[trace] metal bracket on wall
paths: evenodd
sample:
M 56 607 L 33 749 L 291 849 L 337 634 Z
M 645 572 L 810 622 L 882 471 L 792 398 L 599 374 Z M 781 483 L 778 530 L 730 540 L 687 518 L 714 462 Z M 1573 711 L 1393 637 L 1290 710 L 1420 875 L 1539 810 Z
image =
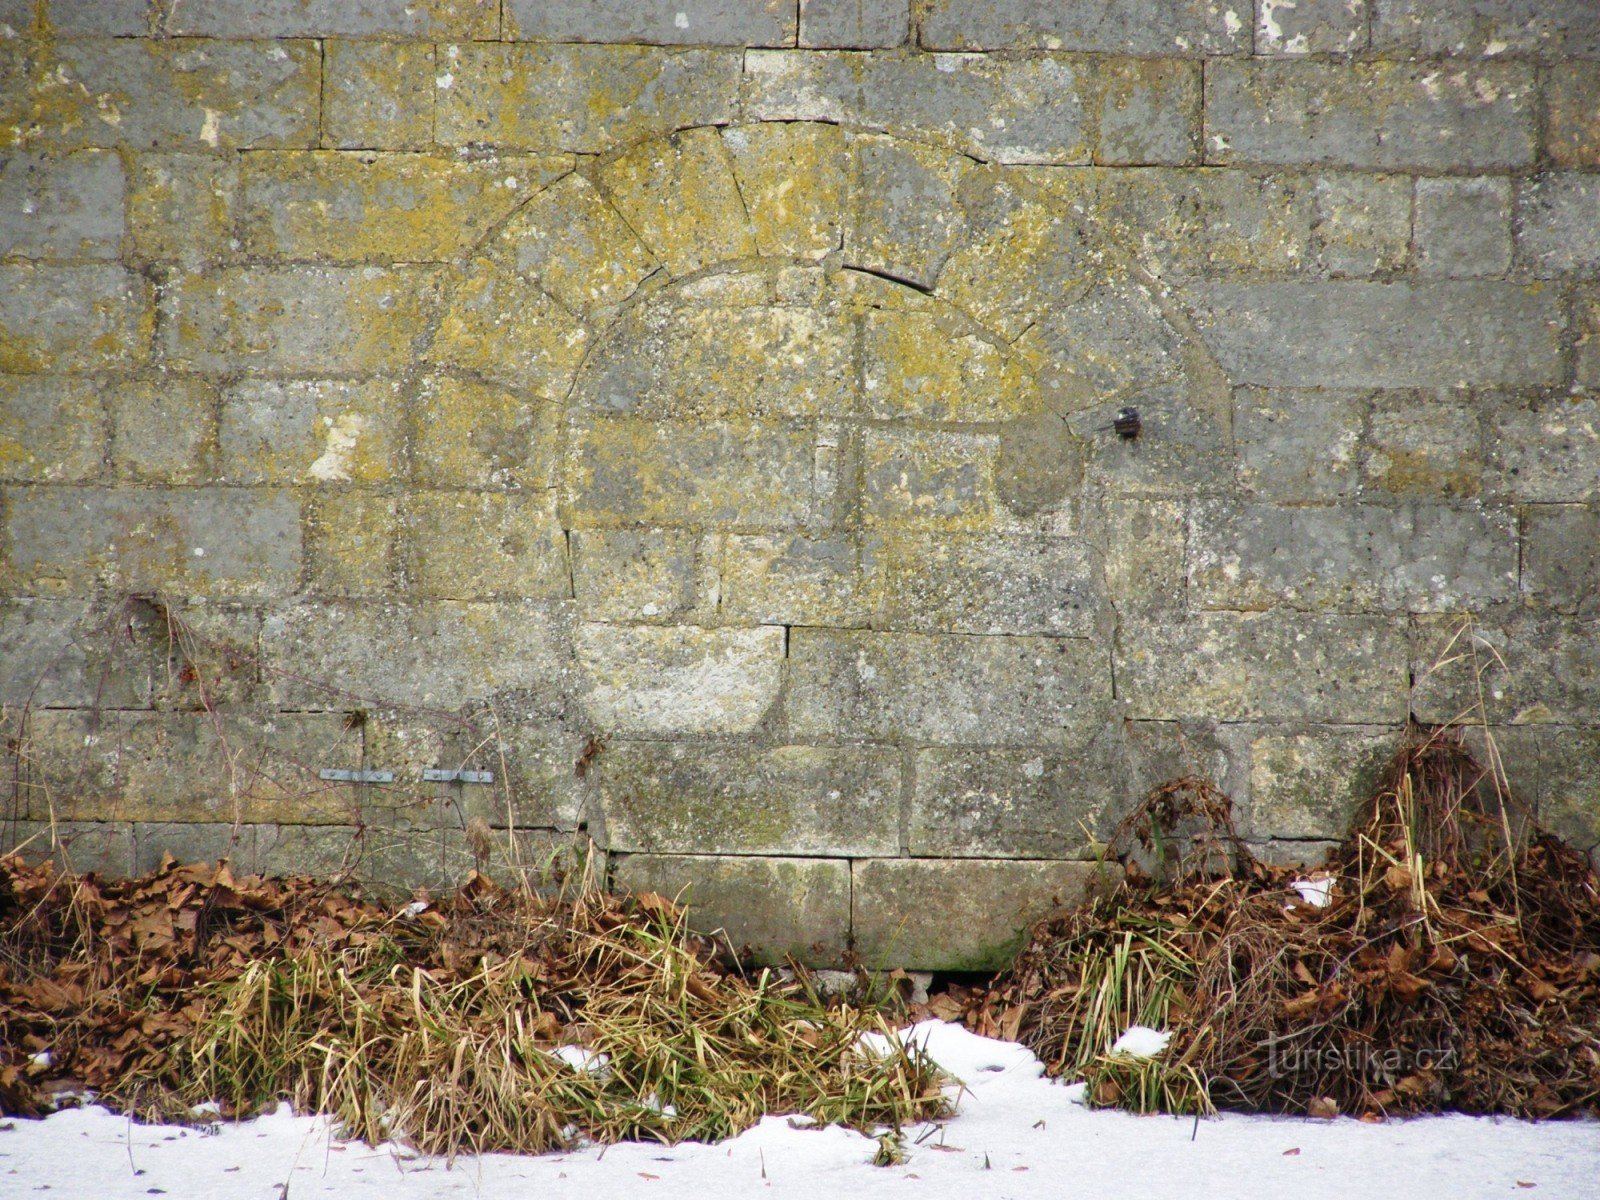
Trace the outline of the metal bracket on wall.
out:
M 492 784 L 495 778 L 492 771 L 446 769 L 424 769 L 422 777 L 425 782 L 455 782 L 485 784 Z
M 394 779 L 393 771 L 330 769 L 321 769 L 318 778 L 328 781 L 366 783 L 392 783 Z

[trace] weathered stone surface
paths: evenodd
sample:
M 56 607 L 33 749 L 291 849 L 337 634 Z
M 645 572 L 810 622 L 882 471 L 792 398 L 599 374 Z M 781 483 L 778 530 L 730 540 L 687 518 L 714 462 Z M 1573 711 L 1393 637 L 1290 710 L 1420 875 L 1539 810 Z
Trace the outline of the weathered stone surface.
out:
M 1092 148 L 1088 96 L 1098 83 L 1083 61 L 1053 58 L 1002 59 L 976 55 L 921 55 L 771 50 L 751 53 L 745 57 L 748 115 L 764 121 L 826 121 L 915 134 L 987 160 L 1011 163 L 1088 162 Z M 1162 113 L 1183 101 L 1154 70 L 1145 77 L 1124 76 L 1117 81 L 1118 95 Z
M 1379 62 L 1351 64 L 1259 59 L 1215 62 L 1208 71 L 1206 103 L 1207 161 L 1231 164 L 1315 164 L 1381 169 L 1506 169 L 1532 165 L 1535 145 L 1535 98 L 1532 68 L 1519 63 L 1476 63 L 1445 72 L 1429 64 Z
M 725 620 L 782 625 L 809 624 L 840 627 L 864 627 L 870 619 L 871 599 L 862 576 L 859 549 L 853 540 L 843 537 L 820 537 L 786 534 L 730 535 L 721 542 L 718 607 Z
M 359 879 L 383 897 L 403 899 L 418 885 L 441 890 L 458 886 L 478 863 L 459 830 L 392 828 L 376 822 L 358 828 L 284 823 L 257 826 L 254 871 L 271 874 L 302 873 L 325 879 Z M 519 877 L 519 869 L 529 870 L 529 882 L 537 888 L 544 878 L 543 861 L 561 854 L 562 843 L 543 831 L 520 831 L 515 835 L 494 838 L 490 858 L 481 862 L 481 869 L 492 878 L 509 882 Z
M 644 530 L 575 530 L 571 532 L 572 591 L 585 615 L 604 621 L 680 621 L 695 607 L 700 573 L 700 540 L 694 534 L 677 530 L 648 529 Z
M 1181 165 L 1200 161 L 1202 92 L 1200 64 L 1178 60 L 1146 59 L 1107 60 L 1098 76 L 1096 163 L 1112 165 Z
M 422 598 L 479 600 L 527 598 L 564 599 L 571 595 L 566 538 L 556 518 L 554 493 L 523 494 L 502 492 L 413 491 L 403 506 L 402 522 L 407 546 L 408 579 L 411 593 Z
M 244 251 L 255 258 L 337 262 L 436 261 L 449 259 L 479 242 L 489 230 L 546 185 L 571 169 L 572 160 L 566 155 L 505 157 L 484 161 L 460 161 L 414 155 L 317 151 L 252 153 L 243 157 L 241 223 Z
M 665 853 L 781 854 L 856 856 L 894 854 L 898 847 L 901 782 L 898 755 L 882 747 L 832 748 L 790 745 L 767 748 L 620 741 L 608 747 L 596 765 L 611 850 Z
M 284 607 L 267 616 L 262 632 L 264 658 L 271 673 L 273 700 L 283 708 L 341 710 L 408 704 L 448 710 L 485 697 L 504 697 L 503 709 L 509 717 L 523 711 L 543 717 L 560 710 L 570 654 L 568 636 L 560 611 L 538 602 L 325 603 Z
M 158 484 L 195 484 L 209 481 L 214 475 L 212 448 L 217 437 L 216 396 L 207 381 L 168 374 L 162 381 L 134 380 L 110 387 L 109 404 L 111 415 L 111 461 L 119 480 Z
M 433 140 L 436 84 L 435 48 L 432 43 L 400 43 L 332 38 L 324 42 L 322 125 L 325 143 L 340 149 L 422 149 Z
M 150 288 L 145 279 L 114 265 L 76 266 L 40 266 L 17 264 L 0 266 L 0 372 L 78 371 L 136 366 L 146 361 L 152 316 Z
M 629 892 L 653 891 L 687 905 L 689 926 L 706 933 L 722 931 L 734 947 L 749 947 L 756 963 L 781 964 L 791 958 L 811 966 L 841 965 L 851 938 L 851 864 L 845 860 L 827 859 L 633 854 L 618 858 L 612 876 L 614 887 Z
M 980 422 L 1002 420 L 1034 410 L 1038 404 L 1033 381 L 1021 363 L 991 342 L 972 333 L 944 313 L 903 313 L 868 311 L 862 330 L 862 388 L 865 411 L 874 418 Z
M 128 592 L 171 591 L 176 593 L 250 597 L 286 595 L 298 586 L 301 558 L 299 505 L 283 492 L 204 488 L 153 492 L 130 490 L 28 488 L 11 492 L 6 507 L 4 580 L 10 591 L 22 594 L 84 594 L 101 587 Z
M 1125 619 L 1119 632 L 1116 656 L 1117 690 L 1133 719 L 1158 720 L 1209 718 L 1220 720 L 1273 719 L 1347 723 L 1389 723 L 1403 720 L 1407 712 L 1408 635 L 1391 617 L 1312 615 L 1279 609 L 1260 613 L 1204 613 L 1179 622 Z
M 8 482 L 78 483 L 92 481 L 100 475 L 107 442 L 107 428 L 101 390 L 90 380 L 20 375 L 0 375 L 0 478 Z
M 1511 188 L 1508 180 L 1494 177 L 1468 178 L 1423 178 L 1416 181 L 1415 237 L 1418 274 L 1435 277 L 1496 277 L 1504 275 L 1511 265 Z
M 119 255 L 125 228 L 125 183 L 122 162 L 116 154 L 99 151 L 82 151 L 58 157 L 29 153 L 0 162 L 0 256 L 45 260 L 110 259 Z
M 949 861 L 925 859 L 870 859 L 852 864 L 854 948 L 866 966 L 890 968 L 912 963 L 925 970 L 993 971 L 1010 962 L 1030 925 L 1039 918 L 1079 903 L 1096 871 L 1094 863 L 979 859 Z
M 722 139 L 731 157 L 739 189 L 761 254 L 820 258 L 842 245 L 841 221 L 848 205 L 848 153 L 843 133 L 836 125 L 797 121 L 748 125 L 724 130 Z
M 1574 350 L 1574 381 L 1578 388 L 1600 393 L 1600 288 L 1594 288 L 1585 292 L 1580 290 L 1574 297 L 1575 321 L 1577 328 Z
M 247 824 L 186 822 L 138 822 L 133 825 L 134 859 L 133 873 L 144 874 L 156 871 L 169 854 L 179 863 L 215 863 L 227 857 L 237 869 L 248 869 L 255 861 L 255 826 Z
M 470 372 L 494 382 L 526 388 L 544 396 L 564 395 L 590 343 L 590 331 L 539 287 L 489 258 L 477 258 L 451 277 L 438 326 L 425 357 L 430 366 Z
M 611 162 L 599 172 L 598 181 L 619 212 L 654 255 L 673 275 L 683 275 L 720 262 L 754 256 L 757 248 L 728 154 L 716 129 L 700 129 L 677 134 L 663 142 L 649 142 Z
M 1407 177 L 1392 175 L 1335 174 L 1318 177 L 1312 190 L 1317 218 L 1313 230 L 1318 263 L 1333 276 L 1368 276 L 1403 268 L 1409 255 L 1412 232 L 1412 181 Z
M 528 274 L 571 311 L 584 313 L 624 302 L 660 266 L 619 213 L 599 193 L 592 182 L 580 175 L 570 174 L 521 207 L 501 237 L 513 255 L 518 271 Z
M 1539 799 L 1539 815 L 1541 823 L 1579 847 L 1593 852 L 1600 843 L 1600 731 L 1589 727 L 1556 730 L 1541 746 L 1541 783 Z
M 1540 385 L 1555 382 L 1561 370 L 1559 343 L 1564 321 L 1554 292 L 1484 281 L 1413 283 L 1324 282 L 1214 283 L 1192 285 L 1189 291 L 1198 303 L 1197 321 L 1207 344 L 1233 382 L 1295 388 L 1313 380 L 1330 387 L 1397 387 L 1517 384 Z
M 1595 215 L 1600 209 L 1600 175 L 1581 173 L 1559 173 L 1535 179 L 1519 187 L 1517 204 L 1518 260 L 1535 274 L 1547 276 L 1562 273 L 1600 273 L 1600 222 Z
M 415 344 L 425 326 L 425 314 L 433 305 L 437 271 L 424 267 L 307 267 L 245 268 L 182 276 L 161 296 L 161 349 L 170 365 L 222 371 L 257 369 L 327 374 L 401 368 L 412 363 Z
M 1563 168 L 1592 169 L 1600 167 L 1600 72 L 1596 72 L 1593 62 L 1579 61 L 1553 64 L 1546 77 L 1546 98 L 1547 110 L 1546 147 L 1554 165 Z
M 799 46 L 807 48 L 862 48 L 899 47 L 907 41 L 911 23 L 910 0 L 801 0 L 799 11 Z
M 1510 395 L 1494 396 L 1488 407 L 1486 434 L 1492 474 L 1501 490 L 1519 500 L 1534 502 L 1583 502 L 1600 497 L 1600 396 L 1579 394 L 1525 397 Z
M 150 703 L 150 671 L 130 670 L 107 650 L 115 643 L 112 631 L 116 615 L 89 601 L 22 598 L 0 602 L 0 705 L 12 710 L 88 706 L 97 702 L 114 707 L 137 707 Z
M 1266 499 L 1291 502 L 1344 499 L 1354 494 L 1360 482 L 1362 436 L 1367 407 L 1363 393 L 1345 390 L 1240 388 L 1234 393 L 1233 430 L 1237 446 L 1239 483 L 1246 492 Z
M 400 560 L 398 545 L 400 540 L 399 501 L 393 496 L 353 490 L 328 490 L 319 495 L 309 504 L 305 528 L 306 550 L 309 560 L 307 578 L 312 591 L 343 597 L 373 596 L 395 589 Z
M 528 394 L 526 382 L 515 390 L 486 385 L 472 379 L 433 375 L 422 382 L 414 403 L 415 446 L 413 459 L 416 482 L 429 487 L 514 488 L 546 488 L 553 485 L 560 428 L 558 408 Z
M 50 71 L 32 80 L 25 98 L 32 102 L 27 121 L 0 137 L 0 142 L 17 141 L 63 147 L 90 146 L 152 150 L 225 151 L 249 148 L 315 146 L 317 139 L 320 52 L 312 41 L 233 41 L 97 38 L 56 42 Z
M 1168 53 L 1223 54 L 1250 52 L 1250 11 L 1191 0 L 1152 5 L 1139 0 L 1111 0 L 1110 4 L 1076 0 L 1046 6 L 1026 0 L 931 0 L 920 22 L 921 43 L 931 49 L 1043 49 L 1144 55 Z
M 785 0 L 582 0 L 511 0 L 504 6 L 507 37 L 556 42 L 616 42 L 661 45 L 790 45 L 796 38 L 796 5 Z
M 1102 280 L 1073 303 L 1048 311 L 1017 343 L 1017 348 L 1044 382 L 1060 377 L 1074 381 L 1085 396 L 1103 402 L 1184 382 L 1186 362 L 1183 340 L 1162 312 L 1156 298 L 1144 283 L 1120 273 L 1102 273 Z
M 863 433 L 864 514 L 869 526 L 930 529 L 975 530 L 990 528 L 996 503 L 994 475 L 999 439 L 995 434 L 871 427 Z
M 1562 612 L 1600 617 L 1600 510 L 1574 505 L 1535 505 L 1522 510 L 1522 591 L 1533 603 Z
M 1465 56 L 1510 54 L 1519 56 L 1600 58 L 1600 13 L 1584 0 L 1396 0 L 1375 5 L 1372 32 L 1372 49 L 1386 53 Z
M 142 154 L 135 156 L 129 180 L 128 217 L 134 261 L 176 263 L 192 269 L 204 263 L 219 263 L 236 257 L 241 246 L 234 235 L 239 199 L 239 166 L 236 156 L 220 157 L 207 154 Z
M 1581 724 L 1600 697 L 1600 622 L 1587 615 L 1572 616 L 1533 609 L 1494 610 L 1477 619 L 1441 614 L 1414 618 L 1412 634 L 1412 711 L 1420 721 L 1435 723 L 1486 720 L 1492 724 Z
M 1257 727 L 1202 717 L 1178 721 L 1125 721 L 1122 749 L 1126 758 L 1127 784 L 1122 803 L 1130 807 L 1147 797 L 1153 790 L 1181 777 L 1196 776 L 1211 780 L 1232 800 L 1235 823 L 1244 822 L 1250 801 L 1251 765 L 1250 743 Z
M 1090 846 L 1108 834 L 1122 790 L 1110 746 L 1114 735 L 1103 729 L 1072 740 L 1063 751 L 925 749 L 915 755 L 915 780 L 908 825 L 908 848 L 912 855 L 950 858 L 1023 857 L 1073 858 L 1090 856 Z
M 961 234 L 956 188 L 971 163 L 962 157 L 877 136 L 856 139 L 858 187 L 845 233 L 844 255 L 846 263 L 925 289 L 932 287 Z
M 8 849 L 16 849 L 27 863 L 51 859 L 60 867 L 83 873 L 94 871 L 111 878 L 122 878 L 134 873 L 134 829 L 128 822 L 32 821 L 5 822 L 3 841 L 13 843 Z
M 222 478 L 235 483 L 381 483 L 403 475 L 401 443 L 403 435 L 397 385 L 384 381 L 361 383 L 337 381 L 246 379 L 228 388 L 222 397 L 220 428 Z
M 1067 423 L 1083 453 L 1086 495 L 1181 497 L 1229 488 L 1233 476 L 1225 409 L 1222 413 L 1194 406 L 1197 390 L 1175 381 L 1145 389 L 1131 390 L 1072 416 Z M 1142 431 L 1136 440 L 1123 439 L 1113 432 L 1114 417 L 1125 406 L 1135 407 L 1141 417 Z
M 1026 535 L 942 534 L 904 537 L 874 537 L 864 547 L 882 628 L 932 633 L 1019 634 L 1086 637 L 1096 632 L 1102 603 L 1101 565 L 1098 553 L 1083 539 Z
M 1373 496 L 1436 498 L 1471 498 L 1481 493 L 1485 462 L 1481 414 L 1475 406 L 1452 392 L 1383 393 L 1374 399 L 1367 434 L 1368 450 L 1362 465 L 1363 483 Z
M 1262 0 L 1256 7 L 1254 52 L 1258 55 L 1350 54 L 1367 48 L 1370 13 L 1368 0 Z
M 598 727 L 607 732 L 650 736 L 749 733 L 759 724 L 778 697 L 785 651 L 785 632 L 782 628 L 714 629 L 583 624 L 577 631 L 576 650 L 585 710 Z
M 1183 505 L 1172 501 L 1141 498 L 1107 500 L 1104 513 L 1105 571 L 1105 595 L 1114 613 L 1135 612 L 1169 612 L 1181 609 L 1186 603 L 1184 568 L 1186 521 Z
M 348 0 L 257 0 L 248 4 L 211 3 L 175 5 L 165 24 L 169 33 L 185 36 L 289 38 L 294 37 L 358 36 L 493 38 L 500 31 L 497 0 Z
M 1396 742 L 1394 731 L 1388 727 L 1346 726 L 1270 732 L 1251 740 L 1251 796 L 1249 836 L 1262 839 L 1341 840 L 1364 805 L 1369 803 Z
M 443 47 L 437 67 L 436 141 L 447 146 L 478 144 L 593 154 L 683 128 L 733 121 L 743 57 L 737 50 L 698 49 L 666 52 L 635 46 L 462 44 Z
M 790 677 L 785 706 L 791 732 L 802 738 L 901 740 L 949 745 L 1027 746 L 1056 743 L 1064 731 L 1097 728 L 1105 718 L 1111 690 L 1105 648 L 1085 640 L 864 632 L 795 628 L 790 633 Z

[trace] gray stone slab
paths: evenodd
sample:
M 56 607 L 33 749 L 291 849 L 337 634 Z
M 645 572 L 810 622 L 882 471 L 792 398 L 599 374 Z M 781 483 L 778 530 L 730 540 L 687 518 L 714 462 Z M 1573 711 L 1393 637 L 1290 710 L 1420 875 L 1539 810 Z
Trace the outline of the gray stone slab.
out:
M 1397 731 L 1387 726 L 1293 727 L 1258 733 L 1251 742 L 1251 799 L 1249 821 L 1240 831 L 1256 839 L 1342 840 L 1354 822 L 1364 816 L 1385 766 L 1399 741 Z
M 1464 617 L 1445 615 L 1424 616 L 1413 619 L 1411 709 L 1419 720 L 1432 723 L 1475 721 L 1514 725 L 1583 724 L 1600 701 L 1600 623 L 1594 617 L 1508 607 L 1481 616 L 1470 625 Z
M 1593 853 L 1600 844 L 1600 729 L 1582 727 L 1556 730 L 1542 741 L 1539 817 L 1541 823 L 1580 848 Z
M 113 264 L 73 266 L 0 264 L 0 365 L 16 373 L 124 368 L 139 365 L 146 360 L 152 296 L 148 281 Z
M 0 162 L 0 256 L 45 260 L 110 259 L 119 256 L 126 225 L 126 183 L 120 158 L 115 153 L 89 150 L 58 157 L 35 154 L 18 155 Z
M 1229 164 L 1301 164 L 1383 169 L 1506 169 L 1532 165 L 1535 146 L 1535 95 L 1532 67 L 1516 63 L 1472 63 L 1447 72 L 1428 64 L 1378 62 L 1355 64 L 1261 59 L 1218 62 L 1208 71 L 1206 105 L 1207 161 Z
M 9 843 L 6 851 L 19 850 L 26 862 L 36 862 L 51 858 L 59 867 L 77 872 L 94 872 L 109 878 L 124 878 L 132 873 L 134 861 L 133 827 L 124 822 L 34 821 L 9 821 L 0 824 L 1 841 Z
M 1178 381 L 1142 388 L 1134 384 L 1114 398 L 1070 417 L 1068 424 L 1084 449 L 1085 494 L 1118 496 L 1183 497 L 1229 489 L 1234 475 L 1227 427 L 1215 410 L 1198 408 L 1196 390 Z M 1136 408 L 1142 420 L 1138 439 L 1123 439 L 1112 429 L 1116 415 L 1124 406 Z M 1114 344 L 1114 337 L 1103 333 L 1104 345 Z M 1131 345 L 1129 359 L 1137 357 L 1137 345 Z
M 1123 751 L 1126 757 L 1127 785 L 1119 818 L 1156 789 L 1180 778 L 1192 776 L 1210 781 L 1229 798 L 1236 827 L 1248 822 L 1251 793 L 1251 761 L 1250 744 L 1257 726 L 1202 718 L 1179 721 L 1125 721 Z
M 1600 166 L 1600 73 L 1592 62 L 1574 61 L 1555 64 L 1548 69 L 1545 92 L 1547 113 L 1546 146 L 1552 162 L 1558 168 L 1593 169 Z
M 1147 0 L 1066 0 L 1045 5 L 1032 0 L 930 0 L 919 23 L 921 45 L 933 49 L 1042 49 L 1140 55 L 1179 53 L 1213 55 L 1249 53 L 1251 46 L 1251 13 L 1246 6 L 1235 8 L 1193 0 L 1151 3 Z
M 791 732 L 803 738 L 859 739 L 1004 746 L 1048 745 L 1057 741 L 1063 732 L 1099 728 L 1107 714 L 1112 682 L 1104 646 L 1082 639 L 877 633 L 796 628 L 790 634 L 789 684 L 785 705 Z
M 1254 51 L 1257 55 L 1292 56 L 1311 54 L 1351 54 L 1367 48 L 1371 6 L 1367 0 L 1262 0 L 1256 7 Z
M 0 602 L 0 704 L 10 708 L 38 708 L 92 705 L 104 693 L 104 702 L 120 707 L 147 704 L 150 690 L 148 678 L 140 679 L 126 672 L 110 670 L 112 664 L 93 652 L 97 641 L 111 642 L 111 614 L 98 611 L 92 602 L 79 600 L 15 599 Z
M 1600 11 L 1586 0 L 1391 0 L 1374 6 L 1372 49 L 1386 53 L 1431 56 L 1513 55 L 1546 58 L 1600 58 Z
M 868 967 L 963 971 L 993 971 L 1008 965 L 1033 921 L 1080 902 L 1097 868 L 1090 862 L 902 859 L 872 859 L 853 863 L 853 947 Z
M 1419 284 L 1346 281 L 1191 284 L 1202 337 L 1233 382 L 1277 386 L 1376 387 L 1542 385 L 1558 381 L 1562 370 L 1560 343 L 1565 320 L 1554 288 L 1535 292 L 1517 285 L 1483 281 L 1443 281 Z
M 176 0 L 164 21 L 167 32 L 181 36 L 287 38 L 341 36 L 383 36 L 421 38 L 493 38 L 499 34 L 499 0 L 249 0 L 240 3 L 227 0 Z
M 1420 178 L 1416 183 L 1415 237 L 1418 273 L 1430 277 L 1499 277 L 1511 266 L 1511 181 L 1496 177 L 1469 178 Z
M 1392 272 L 1404 268 L 1408 263 L 1412 233 L 1413 185 L 1409 176 L 1335 173 L 1318 176 L 1312 188 L 1317 219 L 1312 238 L 1319 266 L 1335 277 L 1361 277 Z
M 797 5 L 791 0 L 508 0 L 504 7 L 507 37 L 539 41 L 637 43 L 656 45 L 711 45 L 756 46 L 793 45 L 796 37 Z
M 801 0 L 799 11 L 799 46 L 807 48 L 891 48 L 906 44 L 911 26 L 910 0 Z
M 434 44 L 338 39 L 328 39 L 324 44 L 323 130 L 328 143 L 337 148 L 423 149 L 433 141 L 435 102 L 438 87 Z
M 1366 435 L 1367 448 L 1361 465 L 1364 491 L 1369 498 L 1472 499 L 1483 491 L 1486 462 L 1482 417 L 1479 407 L 1460 390 L 1383 392 L 1374 396 Z
M 1163 59 L 1121 59 L 1102 62 L 1098 73 L 1098 90 L 1095 162 L 1110 165 L 1178 165 L 1200 161 L 1202 92 L 1200 64 L 1190 61 Z
M 58 35 L 82 36 L 138 37 L 149 33 L 158 6 L 150 0 L 49 0 L 44 9 L 50 31 Z M 28 0 L 19 0 L 20 5 Z
M 1237 388 L 1234 396 L 1233 427 L 1238 465 L 1238 482 L 1246 493 L 1275 501 L 1299 502 L 1339 500 L 1353 496 L 1361 483 L 1362 439 L 1368 407 L 1367 393 L 1343 389 L 1253 388 Z
M 0 478 L 6 482 L 79 483 L 92 482 L 103 472 L 103 461 L 108 455 L 104 389 L 99 380 L 50 376 L 0 375 Z
M 1393 617 L 1318 615 L 1277 609 L 1259 613 L 1205 613 L 1183 621 L 1124 620 L 1119 632 L 1116 660 L 1117 690 L 1133 719 L 1298 720 L 1338 723 L 1389 723 L 1403 720 L 1407 710 L 1409 650 L 1407 632 Z
M 698 556 L 700 539 L 690 532 L 675 530 L 573 530 L 570 535 L 574 594 L 584 615 L 600 620 L 674 622 L 682 618 L 695 606 L 699 566 Z
M 1539 503 L 1586 502 L 1600 497 L 1600 396 L 1581 392 L 1568 395 L 1522 395 L 1503 393 L 1486 396 L 1486 439 L 1489 450 L 1489 480 L 1495 489 L 1516 500 Z
M 1522 592 L 1529 602 L 1561 612 L 1600 617 L 1600 510 L 1576 505 L 1536 505 L 1522 509 Z
M 606 818 L 607 845 L 612 851 L 853 856 L 894 854 L 898 847 L 901 785 L 900 754 L 880 746 L 835 748 L 789 745 L 767 747 L 620 741 L 608 746 L 595 765 Z
M 139 822 L 132 827 L 135 847 L 133 874 L 141 875 L 156 871 L 168 853 L 180 864 L 215 863 L 224 858 L 230 859 L 236 870 L 250 870 L 255 860 L 255 826 L 246 824 L 169 822 Z
M 851 865 L 845 860 L 827 859 L 634 854 L 616 858 L 612 873 L 613 886 L 627 892 L 651 891 L 687 906 L 687 922 L 691 928 L 725 937 L 734 948 L 748 947 L 756 963 L 778 965 L 791 958 L 810 966 L 842 966 L 850 941 L 851 909 Z
M 1600 174 L 1561 173 L 1542 176 L 1520 185 L 1517 198 L 1517 250 L 1519 263 L 1534 273 L 1543 276 L 1565 273 L 1600 274 Z

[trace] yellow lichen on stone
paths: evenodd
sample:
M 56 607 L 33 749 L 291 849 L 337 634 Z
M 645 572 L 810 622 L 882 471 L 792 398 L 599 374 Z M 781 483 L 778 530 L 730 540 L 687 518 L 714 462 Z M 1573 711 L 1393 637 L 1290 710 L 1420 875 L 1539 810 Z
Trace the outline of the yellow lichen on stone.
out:
M 104 454 L 105 413 L 99 390 L 88 380 L 30 376 L 0 375 L 0 478 L 8 481 L 65 483 L 89 480 L 99 472 Z
M 413 594 L 427 598 L 486 599 L 502 596 L 514 598 L 565 598 L 570 591 L 565 534 L 556 518 L 554 493 L 486 493 L 455 491 L 418 491 L 408 496 L 403 517 L 410 585 Z
M 843 132 L 837 126 L 810 122 L 758 124 L 726 129 L 721 136 L 728 150 L 761 255 L 820 258 L 841 246 L 841 217 L 847 209 L 848 159 Z
M 598 179 L 623 217 L 672 274 L 679 277 L 719 262 L 756 256 L 757 247 L 729 158 L 718 131 L 707 127 L 638 146 L 603 168 Z
M 224 399 L 221 438 L 224 474 L 230 481 L 315 484 L 372 484 L 386 482 L 398 476 L 402 467 L 397 383 L 381 380 L 362 382 L 245 380 L 230 390 Z
M 443 315 L 426 357 L 430 364 L 479 372 L 491 378 L 506 380 L 551 395 L 563 395 L 588 346 L 589 332 L 579 321 L 541 289 L 489 258 L 473 259 L 450 291 Z
M 316 591 L 339 596 L 362 596 L 383 593 L 393 585 L 398 502 L 394 496 L 359 490 L 327 490 L 316 497 L 307 526 L 306 542 L 311 558 L 310 581 Z
M 238 164 L 236 159 L 191 154 L 175 155 L 133 155 L 128 203 L 129 226 L 135 259 L 144 262 L 219 262 L 237 254 L 237 247 L 231 243 L 238 202 Z
M 862 389 L 865 411 L 873 417 L 982 422 L 999 421 L 1031 411 L 1037 403 L 1031 378 L 1016 359 L 967 329 L 950 314 L 868 312 L 864 316 Z
M 997 435 L 936 430 L 869 428 L 862 433 L 863 515 L 870 526 L 979 530 L 993 526 L 995 507 L 995 459 L 1000 444 Z
M 425 379 L 417 396 L 415 470 L 417 481 L 427 487 L 507 487 L 546 488 L 553 484 L 559 428 L 559 406 L 529 395 L 523 387 L 514 391 L 468 379 L 438 376 Z
M 574 173 L 544 191 L 523 207 L 507 225 L 500 237 L 520 273 L 528 275 L 570 310 L 584 314 L 625 301 L 658 266 L 650 252 L 588 179 Z

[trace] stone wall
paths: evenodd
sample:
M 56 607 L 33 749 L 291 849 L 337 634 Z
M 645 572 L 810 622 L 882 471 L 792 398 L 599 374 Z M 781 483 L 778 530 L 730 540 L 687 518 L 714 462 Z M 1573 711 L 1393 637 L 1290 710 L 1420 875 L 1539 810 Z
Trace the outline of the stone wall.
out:
M 387 883 L 445 882 L 472 866 L 585 864 L 624 885 L 678 891 L 765 955 L 959 969 L 994 963 L 1029 914 L 1078 892 L 1099 838 L 1149 785 L 1192 770 L 1216 777 L 1267 854 L 1307 854 L 1344 825 L 1404 721 L 1484 717 L 1513 783 L 1549 824 L 1588 846 L 1600 841 L 1600 9 L 1590 0 L 1055 0 L 207 0 L 0 0 L 0 694 L 8 738 L 3 836 L 111 871 L 224 852 L 254 870 L 352 870 Z M 436 767 L 493 772 L 493 783 L 424 783 Z M 327 771 L 390 771 L 386 785 L 323 778 Z M 1143 415 L 1135 441 L 1110 427 L 1126 405 Z

